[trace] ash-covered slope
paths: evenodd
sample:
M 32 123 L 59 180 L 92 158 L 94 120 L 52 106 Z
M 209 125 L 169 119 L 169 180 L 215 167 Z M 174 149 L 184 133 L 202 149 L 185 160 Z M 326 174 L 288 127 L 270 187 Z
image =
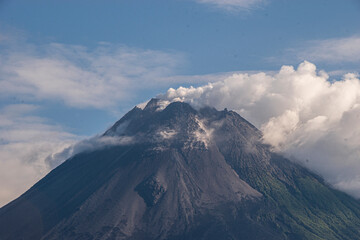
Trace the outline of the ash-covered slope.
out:
M 163 110 L 158 99 L 152 99 L 143 110 L 135 107 L 104 134 L 103 138 L 114 137 L 120 144 L 79 154 L 71 158 L 50 173 L 19 198 L 0 209 L 0 239 L 187 239 L 360 239 L 360 205 L 358 201 L 325 185 L 321 179 L 300 166 L 270 152 L 268 146 L 261 144 L 261 132 L 233 111 L 218 111 L 212 108 L 194 109 L 188 104 L 179 102 L 171 103 Z

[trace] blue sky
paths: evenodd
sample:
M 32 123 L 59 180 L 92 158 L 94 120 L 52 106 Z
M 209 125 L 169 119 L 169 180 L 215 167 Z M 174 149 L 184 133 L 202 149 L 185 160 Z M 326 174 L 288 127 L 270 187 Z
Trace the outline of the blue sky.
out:
M 346 72 L 355 73 L 360 72 L 360 1 L 356 0 L 301 0 L 163 0 L 159 1 L 119 0 L 94 1 L 76 0 L 69 1 L 51 0 L 36 1 L 20 0 L 2 0 L 0 5 L 0 148 L 2 169 L 7 171 L 0 179 L 0 185 L 9 186 L 0 195 L 0 205 L 15 197 L 50 170 L 45 159 L 49 154 L 59 151 L 80 139 L 102 132 L 135 105 L 166 91 L 170 88 L 199 86 L 220 80 L 233 73 L 277 72 L 284 65 L 297 65 L 306 60 L 316 64 L 317 68 L 325 70 L 330 76 L 329 81 L 341 80 Z M 22 180 L 14 180 L 18 174 L 23 174 Z
M 270 0 L 257 4 L 246 10 L 232 9 L 189 0 L 155 1 L 53 1 L 2 1 L 0 20 L 5 29 L 10 28 L 23 32 L 29 42 L 36 44 L 55 42 L 66 44 L 86 46 L 91 49 L 97 46 L 99 42 L 106 42 L 116 44 L 123 44 L 129 47 L 166 51 L 178 51 L 186 55 L 187 61 L 179 70 L 181 74 L 202 74 L 218 72 L 245 70 L 270 70 L 277 69 L 283 64 L 289 64 L 288 59 L 276 61 L 266 61 L 266 58 L 282 56 L 287 49 L 297 48 L 306 45 L 308 41 L 350 37 L 359 34 L 360 20 L 360 3 L 356 0 L 348 0 L 340 2 L 335 0 L 300 1 Z M 301 59 L 294 58 L 290 63 L 298 63 Z M 331 68 L 326 63 L 319 63 L 322 67 Z
M 360 35 L 360 2 L 355 0 L 340 1 L 332 0 L 302 1 L 270 0 L 258 3 L 258 1 L 246 8 L 237 7 L 237 2 L 248 2 L 246 1 L 229 1 L 235 4 L 223 4 L 219 1 L 219 5 L 198 1 L 175 0 L 169 1 L 77 1 L 5 1 L 0 2 L 0 19 L 2 34 L 17 39 L 18 43 L 13 46 L 21 51 L 24 43 L 40 50 L 46 44 L 56 43 L 83 46 L 89 51 L 97 48 L 101 42 L 145 50 L 153 50 L 173 54 L 175 58 L 181 55 L 182 61 L 171 68 L 172 75 L 198 75 L 234 71 L 265 70 L 277 70 L 284 64 L 296 65 L 304 60 L 314 60 L 318 67 L 330 71 L 344 70 L 358 71 L 358 61 L 339 62 L 335 61 L 331 62 L 306 55 L 306 50 L 312 46 L 312 41 L 322 41 L 330 39 L 349 38 Z M 47 102 L 42 114 L 71 128 L 79 134 L 94 134 L 116 119 L 106 111 L 101 118 L 98 111 L 91 112 L 91 108 L 77 108 L 76 112 L 88 119 L 92 116 L 96 117 L 96 121 L 78 125 L 79 121 L 66 118 L 68 108 L 54 101 L 58 110 L 54 112 Z M 144 101 L 171 86 L 176 87 L 183 83 L 172 83 L 143 92 L 128 102 L 119 104 L 117 110 L 121 114 L 139 101 Z M 9 48 L 8 44 L 3 44 L 3 51 Z

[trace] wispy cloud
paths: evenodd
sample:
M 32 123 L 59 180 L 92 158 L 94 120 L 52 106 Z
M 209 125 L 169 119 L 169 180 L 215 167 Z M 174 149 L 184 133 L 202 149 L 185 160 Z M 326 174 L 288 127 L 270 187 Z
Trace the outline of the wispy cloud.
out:
M 257 7 L 266 2 L 266 0 L 194 0 L 200 3 L 207 4 L 215 7 L 229 11 L 234 11 L 249 10 Z
M 176 73 L 176 68 L 184 62 L 184 56 L 178 52 L 141 49 L 116 44 L 100 43 L 92 49 L 81 46 L 55 43 L 41 44 L 32 44 L 25 36 L 16 34 L 4 34 L 0 32 L 0 98 L 6 102 L 10 99 L 21 99 L 33 104 L 19 104 L 5 105 L 0 111 L 0 206 L 17 197 L 57 165 L 78 152 L 100 146 L 127 143 L 130 139 L 94 138 L 77 142 L 81 138 L 48 120 L 38 116 L 37 109 L 42 107 L 42 103 L 51 101 L 69 108 L 93 108 L 112 111 L 117 109 L 124 102 L 128 103 L 134 101 L 139 92 L 163 86 L 167 87 L 170 82 L 170 77 Z
M 163 79 L 172 74 L 174 70 L 182 60 L 182 54 L 131 48 L 119 45 L 112 45 L 104 43 L 100 44 L 94 49 L 90 50 L 82 46 L 66 45 L 54 43 L 36 47 L 30 44 L 25 51 L 12 51 L 0 55 L 1 66 L 0 71 L 0 92 L 1 96 L 18 95 L 32 99 L 50 99 L 63 102 L 69 106 L 76 107 L 111 108 L 121 101 L 132 99 L 135 92 L 152 87 L 155 83 L 161 85 Z
M 121 146 L 130 145 L 136 142 L 136 138 L 132 136 L 106 136 L 99 135 L 79 141 L 69 146 L 58 152 L 54 152 L 47 156 L 45 160 L 46 164 L 50 166 L 51 169 L 56 167 L 65 161 L 79 153 L 95 151 L 101 149 L 112 146 Z
M 58 126 L 49 123 L 46 119 L 36 116 L 36 111 L 38 106 L 26 104 L 16 104 L 14 105 L 9 105 L 0 109 L 0 206 L 17 197 L 30 187 L 47 173 L 52 168 L 45 160 L 51 153 L 60 151 L 80 138 L 68 132 Z
M 299 47 L 288 49 L 285 54 L 285 58 L 294 58 L 294 57 L 298 60 L 302 60 L 306 59 L 312 61 L 318 62 L 335 63 L 360 63 L 360 36 L 351 36 L 353 37 L 316 40 L 308 41 Z
M 61 127 L 50 123 L 46 119 L 36 116 L 36 112 L 39 106 L 24 104 L 13 104 L 0 109 L 0 207 L 5 204 L 14 199 L 30 188 L 34 184 L 43 177 L 51 170 L 78 153 L 97 150 L 106 147 L 111 146 L 126 145 L 134 143 L 135 139 L 130 136 L 102 136 L 100 135 L 88 138 L 84 136 L 78 136 L 68 132 Z

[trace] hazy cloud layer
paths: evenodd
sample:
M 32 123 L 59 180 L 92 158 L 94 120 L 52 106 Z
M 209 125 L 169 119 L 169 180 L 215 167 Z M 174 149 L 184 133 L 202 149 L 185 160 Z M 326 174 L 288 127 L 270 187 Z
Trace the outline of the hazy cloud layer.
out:
M 91 151 L 108 146 L 132 144 L 134 140 L 132 137 L 107 137 L 96 136 L 88 139 L 80 140 L 82 137 L 77 136 L 66 131 L 59 126 L 49 123 L 46 119 L 36 116 L 36 111 L 39 107 L 35 105 L 25 104 L 15 104 L 13 105 L 8 105 L 0 109 L 0 207 L 19 196 L 27 190 L 51 170 L 69 158 L 81 152 Z
M 40 179 L 51 169 L 50 165 L 46 163 L 45 159 L 51 153 L 60 151 L 76 141 L 79 138 L 65 131 L 60 127 L 47 123 L 46 119 L 40 118 L 36 116 L 35 112 L 38 107 L 34 105 L 23 104 L 7 105 L 6 107 L 0 109 L 0 207 L 11 200 L 17 197 L 31 187 L 34 183 Z
M 176 69 L 183 61 L 183 55 L 178 53 L 139 49 L 125 46 L 105 43 L 100 43 L 94 48 L 90 49 L 80 46 L 54 43 L 39 45 L 30 44 L 26 38 L 1 34 L 0 41 L 2 50 L 0 54 L 0 97 L 12 103 L 14 99 L 33 104 L 25 104 L 5 105 L 0 111 L 0 206 L 17 197 L 45 175 L 50 170 L 68 158 L 79 152 L 107 145 L 125 143 L 130 139 L 93 138 L 76 143 L 81 138 L 64 130 L 61 126 L 54 125 L 51 121 L 37 116 L 36 110 L 45 102 L 52 101 L 56 103 L 63 103 L 69 107 L 84 108 L 97 108 L 103 110 L 116 110 L 124 101 L 128 103 L 134 101 L 141 91 L 170 85 L 176 80 L 169 77 L 175 74 Z
M 6 53 L 0 54 L 0 95 L 5 96 L 19 95 L 37 100 L 50 99 L 63 102 L 69 106 L 78 107 L 111 108 L 121 101 L 130 100 L 137 91 L 162 84 L 167 84 L 166 79 L 182 61 L 181 54 L 131 48 L 125 46 L 102 43 L 94 49 L 90 50 L 81 46 L 67 45 L 53 43 L 37 47 L 29 45 L 19 51 L 15 49 Z
M 276 151 L 284 152 L 288 156 L 304 163 L 310 168 L 324 176 L 326 180 L 335 186 L 360 198 L 360 82 L 357 76 L 353 74 L 346 74 L 341 81 L 329 82 L 327 73 L 316 70 L 315 64 L 304 62 L 296 69 L 290 66 L 283 66 L 279 72 L 275 74 L 260 73 L 254 74 L 235 74 L 220 81 L 195 88 L 187 88 L 169 89 L 167 93 L 159 97 L 169 101 L 184 101 L 189 102 L 196 106 L 209 105 L 222 109 L 226 107 L 235 110 L 263 131 L 264 135 L 264 141 L 271 144 Z
M 350 37 L 342 38 L 337 38 L 318 40 L 308 41 L 302 46 L 297 48 L 287 49 L 286 53 L 284 57 L 286 59 L 292 58 L 294 56 L 298 59 L 307 59 L 316 62 L 322 62 L 334 64 L 337 63 L 349 63 L 360 62 L 360 36 L 354 36 Z
M 209 4 L 218 8 L 219 8 L 231 11 L 246 10 L 252 9 L 260 4 L 265 2 L 265 0 L 195 0 L 200 3 Z

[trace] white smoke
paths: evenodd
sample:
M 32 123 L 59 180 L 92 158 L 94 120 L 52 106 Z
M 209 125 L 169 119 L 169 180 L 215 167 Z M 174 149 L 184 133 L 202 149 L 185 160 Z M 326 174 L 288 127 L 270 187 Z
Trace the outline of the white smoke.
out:
M 168 101 L 186 101 L 197 107 L 208 105 L 213 106 L 219 109 L 230 108 L 236 111 L 264 132 L 264 142 L 271 144 L 275 151 L 283 152 L 289 157 L 302 162 L 311 169 L 322 175 L 327 181 L 340 189 L 348 192 L 355 196 L 360 198 L 360 80 L 356 74 L 347 74 L 339 81 L 330 80 L 326 72 L 316 70 L 316 65 L 305 61 L 299 65 L 297 69 L 291 66 L 283 66 L 279 72 L 275 74 L 260 73 L 254 74 L 235 74 L 218 82 L 210 83 L 204 86 L 186 88 L 182 87 L 175 89 L 170 88 L 167 93 L 158 97 Z

